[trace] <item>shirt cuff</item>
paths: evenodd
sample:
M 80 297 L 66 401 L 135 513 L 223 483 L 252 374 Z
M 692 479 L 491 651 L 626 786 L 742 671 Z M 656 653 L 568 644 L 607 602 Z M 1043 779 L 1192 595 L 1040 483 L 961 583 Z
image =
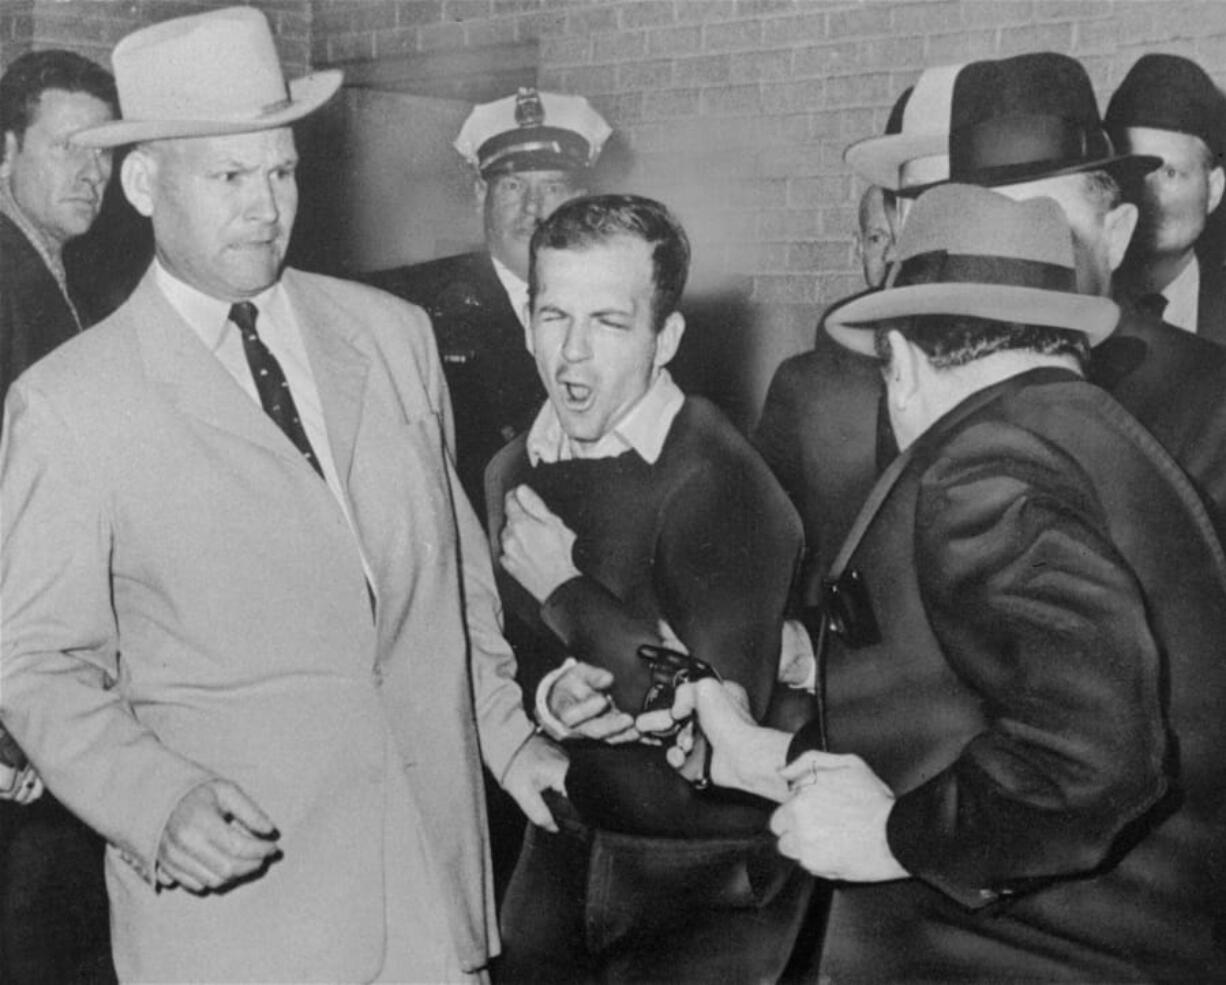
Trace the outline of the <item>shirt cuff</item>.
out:
M 816 689 L 817 662 L 810 635 L 804 624 L 797 620 L 785 620 L 782 627 L 779 667 L 779 681 L 791 688 L 814 693 Z
M 553 686 L 562 675 L 578 662 L 572 657 L 568 657 L 561 665 L 545 675 L 538 685 L 535 697 L 535 716 L 540 730 L 556 741 L 561 741 L 578 734 L 565 725 L 553 714 L 548 705 L 548 698 Z

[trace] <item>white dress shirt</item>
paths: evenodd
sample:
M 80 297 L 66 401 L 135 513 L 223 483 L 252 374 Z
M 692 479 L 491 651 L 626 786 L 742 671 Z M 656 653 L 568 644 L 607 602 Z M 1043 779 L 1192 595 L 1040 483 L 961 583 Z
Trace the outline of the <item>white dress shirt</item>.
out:
M 286 291 L 279 282 L 249 300 L 258 310 L 256 328 L 260 338 L 280 364 L 290 388 L 299 417 L 323 473 L 324 480 L 344 514 L 358 548 L 368 583 L 373 587 L 374 583 L 331 452 L 321 401 L 296 316 Z M 261 411 L 263 407 L 246 356 L 240 331 L 229 319 L 230 302 L 207 295 L 177 278 L 155 259 L 154 274 L 157 284 L 171 305 Z
M 1177 277 L 1160 293 L 1167 299 L 1167 304 L 1163 312 L 1163 320 L 1177 327 L 1193 333 L 1197 332 L 1198 322 L 1198 308 L 1200 285 L 1200 271 L 1198 258 L 1193 256 Z

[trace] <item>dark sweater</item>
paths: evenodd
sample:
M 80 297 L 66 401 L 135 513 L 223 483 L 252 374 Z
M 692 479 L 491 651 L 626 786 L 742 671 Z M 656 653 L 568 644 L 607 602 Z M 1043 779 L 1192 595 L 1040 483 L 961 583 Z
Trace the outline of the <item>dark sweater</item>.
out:
M 493 535 L 502 529 L 502 493 L 523 482 L 532 487 L 577 535 L 573 559 L 583 575 L 560 586 L 541 607 L 501 569 L 498 578 L 508 614 L 508 635 L 516 649 L 525 694 L 533 695 L 542 676 L 569 655 L 608 669 L 615 674 L 614 698 L 621 709 L 637 713 L 650 682 L 649 668 L 635 655 L 639 643 L 659 642 L 658 622 L 665 620 L 691 652 L 747 688 L 756 717 L 778 720 L 786 713 L 778 709 L 768 712 L 778 661 L 781 621 L 802 544 L 798 517 L 764 463 L 714 407 L 699 398 L 689 398 L 673 423 L 657 463 L 649 465 L 634 451 L 616 457 L 530 466 L 522 436 L 492 461 L 487 479 Z M 584 819 L 595 826 L 638 834 L 700 836 L 761 833 L 769 810 L 766 803 L 725 791 L 696 792 L 667 765 L 661 748 L 572 743 L 568 791 Z

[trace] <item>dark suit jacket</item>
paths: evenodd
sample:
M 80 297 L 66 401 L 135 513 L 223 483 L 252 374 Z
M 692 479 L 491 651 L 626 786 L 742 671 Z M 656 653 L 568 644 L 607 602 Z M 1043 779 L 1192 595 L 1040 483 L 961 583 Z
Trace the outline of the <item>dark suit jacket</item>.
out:
M 877 361 L 844 348 L 821 331 L 814 350 L 790 358 L 781 365 L 772 380 L 753 441 L 801 515 L 805 530 L 806 556 L 802 577 L 803 604 L 810 606 L 817 604 L 819 583 L 879 473 L 897 452 L 884 407 L 881 374 Z
M 855 649 L 836 640 L 825 661 L 825 713 L 831 751 L 861 755 L 898 795 L 887 826 L 891 850 L 914 879 L 837 889 L 822 968 L 835 981 L 1210 981 L 1226 966 L 1226 844 L 1222 792 L 1226 787 L 1226 667 L 1220 655 L 1226 632 L 1226 564 L 1198 499 L 1168 456 L 1112 399 L 1068 372 L 1048 369 L 1023 374 L 971 397 L 920 437 L 850 561 L 863 577 L 881 640 Z M 793 751 L 814 743 L 815 728 L 799 734 Z
M 1226 271 L 1219 262 L 1210 264 L 1202 260 L 1200 270 L 1200 288 L 1198 298 L 1197 323 L 1197 335 L 1219 344 L 1226 345 Z
M 369 282 L 425 309 L 431 318 L 452 401 L 455 421 L 457 469 L 463 487 L 481 520 L 485 522 L 484 469 L 493 455 L 509 441 L 527 429 L 546 397 L 533 360 L 526 348 L 524 329 L 511 305 L 487 252 L 464 254 L 376 273 Z
M 0 214 L 0 403 L 11 384 L 26 368 L 78 333 L 78 325 L 53 275 L 40 255 L 22 231 L 6 216 Z M 78 306 L 83 319 L 87 314 Z

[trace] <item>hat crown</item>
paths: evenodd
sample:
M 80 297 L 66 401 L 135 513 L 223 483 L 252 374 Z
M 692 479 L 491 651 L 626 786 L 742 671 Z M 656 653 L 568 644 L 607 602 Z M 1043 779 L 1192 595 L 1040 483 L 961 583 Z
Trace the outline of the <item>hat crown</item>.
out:
M 1124 127 L 1142 127 L 1173 131 L 1197 136 L 1217 155 L 1221 156 L 1226 149 L 1226 99 L 1205 71 L 1196 63 L 1180 56 L 1162 53 L 1149 53 L 1138 59 L 1111 97 L 1104 122 L 1112 133 L 1119 135 Z
M 1018 201 L 981 187 L 947 183 L 928 191 L 917 200 L 902 230 L 898 247 L 900 265 L 915 257 L 936 253 L 1015 260 L 1044 264 L 1076 271 L 1072 235 L 1066 216 L 1055 200 L 1045 197 Z
M 158 23 L 125 37 L 115 48 L 112 58 L 123 117 L 131 119 L 205 119 L 254 116 L 288 103 L 289 95 L 268 22 L 262 13 L 251 7 L 234 7 Z

